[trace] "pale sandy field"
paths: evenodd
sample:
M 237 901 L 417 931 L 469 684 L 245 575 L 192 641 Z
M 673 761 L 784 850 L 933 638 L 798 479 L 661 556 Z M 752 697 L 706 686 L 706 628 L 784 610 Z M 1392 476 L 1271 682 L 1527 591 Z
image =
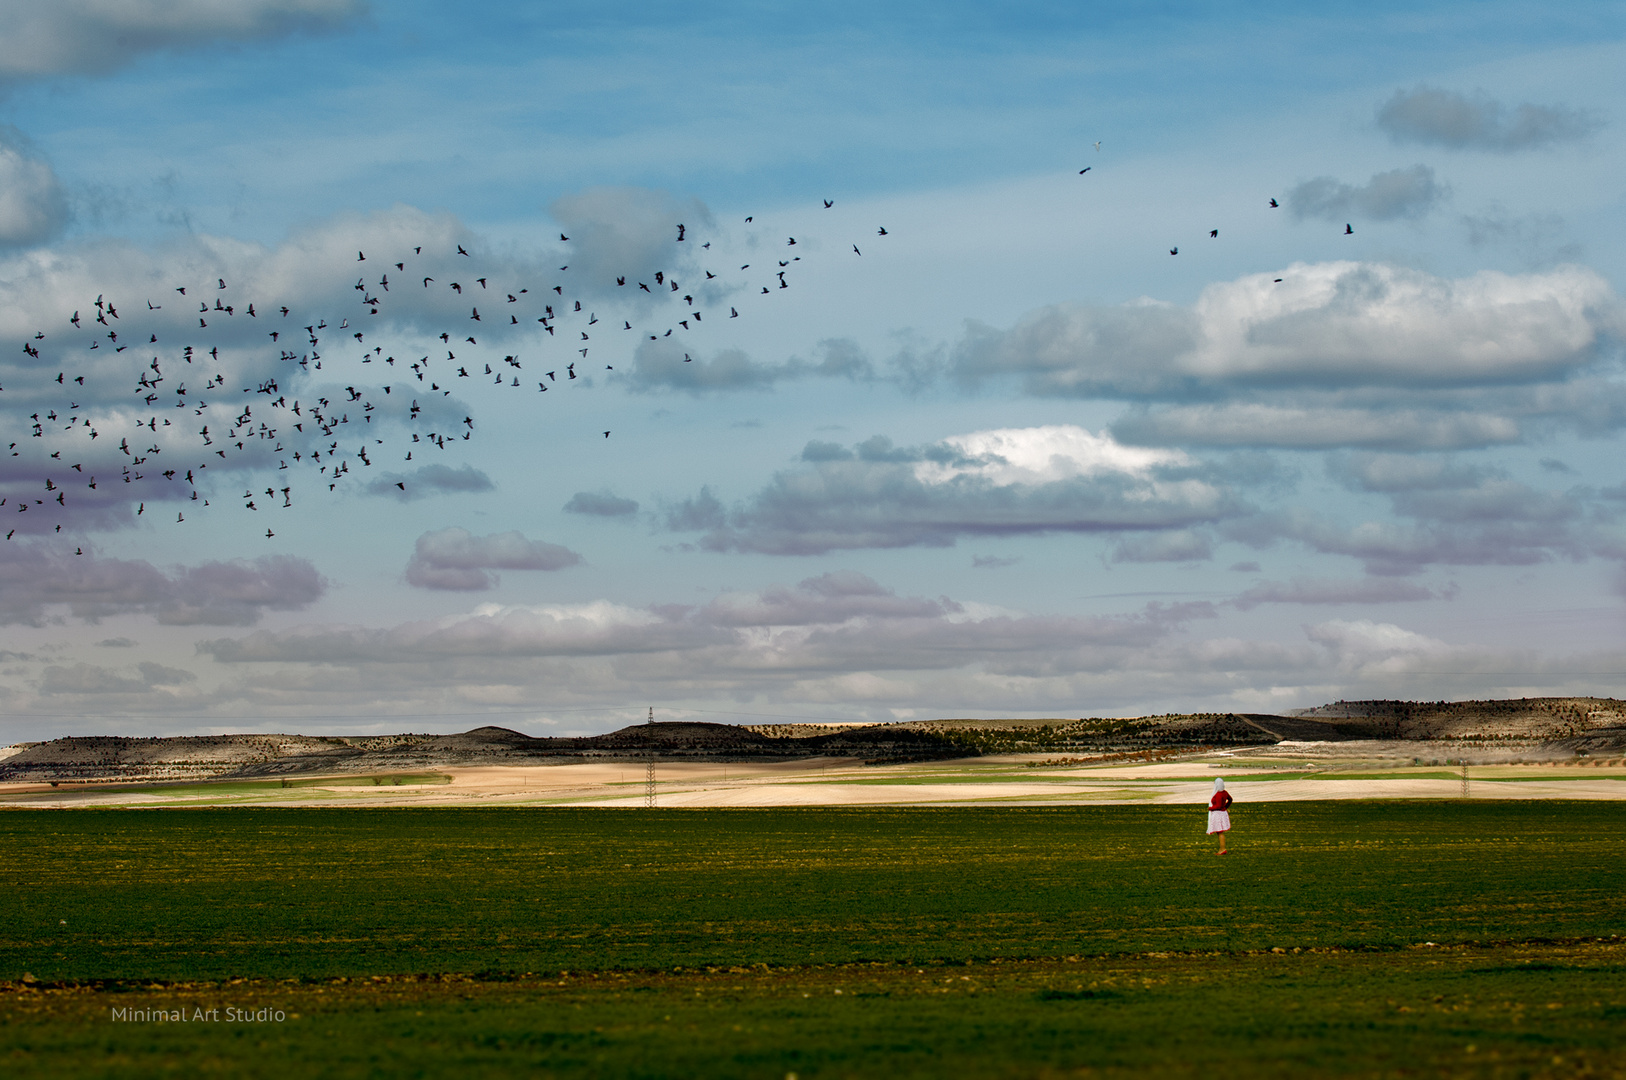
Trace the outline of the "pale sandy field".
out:
M 1295 800 L 1462 797 L 1461 768 L 1414 763 L 1416 744 L 1283 744 L 1270 748 L 1183 757 L 1154 763 L 1056 766 L 1054 757 L 1017 755 L 946 762 L 874 766 L 845 758 L 763 764 L 657 763 L 654 804 L 664 808 L 920 805 L 1205 804 L 1215 776 L 1223 776 L 1238 803 Z M 450 767 L 429 775 L 302 779 L 290 788 L 270 780 L 161 785 L 0 785 L 0 808 L 125 806 L 172 807 L 217 805 L 316 806 L 548 805 L 641 808 L 647 805 L 646 771 L 642 762 L 524 767 Z M 1476 765 L 1469 768 L 1469 797 L 1477 799 L 1626 799 L 1626 768 L 1619 761 Z

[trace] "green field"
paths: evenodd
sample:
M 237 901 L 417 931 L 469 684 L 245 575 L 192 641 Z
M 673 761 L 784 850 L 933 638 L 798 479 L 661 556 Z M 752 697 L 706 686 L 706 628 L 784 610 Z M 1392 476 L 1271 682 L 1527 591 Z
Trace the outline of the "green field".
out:
M 1626 805 L 1609 802 L 1429 802 L 1264 803 L 1239 809 L 1233 855 L 1214 857 L 1198 811 L 1168 807 L 675 811 L 520 809 L 366 809 L 13 812 L 0 815 L 0 1060 L 11 1074 L 277 1071 L 291 1061 L 352 1075 L 525 1069 L 563 1075 L 1074 1075 L 1078 1069 L 1195 1073 L 1225 1063 L 1276 1076 L 1314 1068 L 1348 1075 L 1626 1073 L 1626 945 Z M 289 1019 L 275 1024 L 112 1022 L 111 1008 L 278 1006 Z

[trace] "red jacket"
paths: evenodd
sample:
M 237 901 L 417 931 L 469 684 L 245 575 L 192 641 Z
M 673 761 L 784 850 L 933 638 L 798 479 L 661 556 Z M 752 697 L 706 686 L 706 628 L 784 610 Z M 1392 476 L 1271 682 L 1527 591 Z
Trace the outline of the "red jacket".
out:
M 1209 805 L 1210 811 L 1227 811 L 1233 800 L 1229 793 L 1222 789 L 1214 793 Z

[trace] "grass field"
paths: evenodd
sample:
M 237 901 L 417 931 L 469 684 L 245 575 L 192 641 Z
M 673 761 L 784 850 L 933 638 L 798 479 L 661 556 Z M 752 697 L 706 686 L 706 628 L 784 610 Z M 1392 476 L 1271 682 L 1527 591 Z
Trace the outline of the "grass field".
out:
M 1195 1073 L 1225 1064 L 1275 1076 L 1311 1068 L 1348 1075 L 1626 1073 L 1626 944 L 1626 805 L 1613 802 L 1259 803 L 1239 812 L 1234 855 L 1216 858 L 1193 810 L 1150 806 L 985 809 L 657 811 L 407 809 L 14 812 L 0 815 L 0 979 L 0 1060 L 12 1074 L 276 1071 L 288 1062 L 320 1063 L 338 1074 L 526 1069 L 562 1075 L 1074 1075 L 1078 1069 Z M 270 1024 L 112 1022 L 111 1008 L 270 1007 L 288 1019 Z

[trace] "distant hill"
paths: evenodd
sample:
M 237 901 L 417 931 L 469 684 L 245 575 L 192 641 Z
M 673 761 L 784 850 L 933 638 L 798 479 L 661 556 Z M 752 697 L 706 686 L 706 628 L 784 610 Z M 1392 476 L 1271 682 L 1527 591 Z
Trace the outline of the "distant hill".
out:
M 1626 727 L 1626 703 L 1607 698 L 1555 697 L 1453 702 L 1417 702 L 1388 700 L 1342 701 L 1293 713 L 1295 718 L 1317 720 L 1373 738 L 1417 740 L 1471 739 L 1478 740 L 1538 740 L 1545 741 L 1582 739 Z
M 1340 701 L 1286 716 L 1230 713 L 1183 714 L 1120 719 L 937 719 L 878 724 L 734 725 L 685 721 L 639 724 L 603 735 L 574 738 L 538 738 L 492 725 L 453 735 L 408 734 L 381 736 L 228 735 L 166 738 L 70 737 L 0 749 L 0 782 L 172 781 L 213 778 L 265 778 L 353 773 L 402 773 L 459 765 L 539 765 L 604 760 L 770 761 L 836 757 L 879 763 L 970 757 L 1006 753 L 1128 754 L 1268 745 L 1283 741 L 1329 742 L 1373 739 L 1535 745 L 1560 754 L 1617 752 L 1626 747 L 1626 705 L 1608 698 L 1546 698 L 1475 702 Z

